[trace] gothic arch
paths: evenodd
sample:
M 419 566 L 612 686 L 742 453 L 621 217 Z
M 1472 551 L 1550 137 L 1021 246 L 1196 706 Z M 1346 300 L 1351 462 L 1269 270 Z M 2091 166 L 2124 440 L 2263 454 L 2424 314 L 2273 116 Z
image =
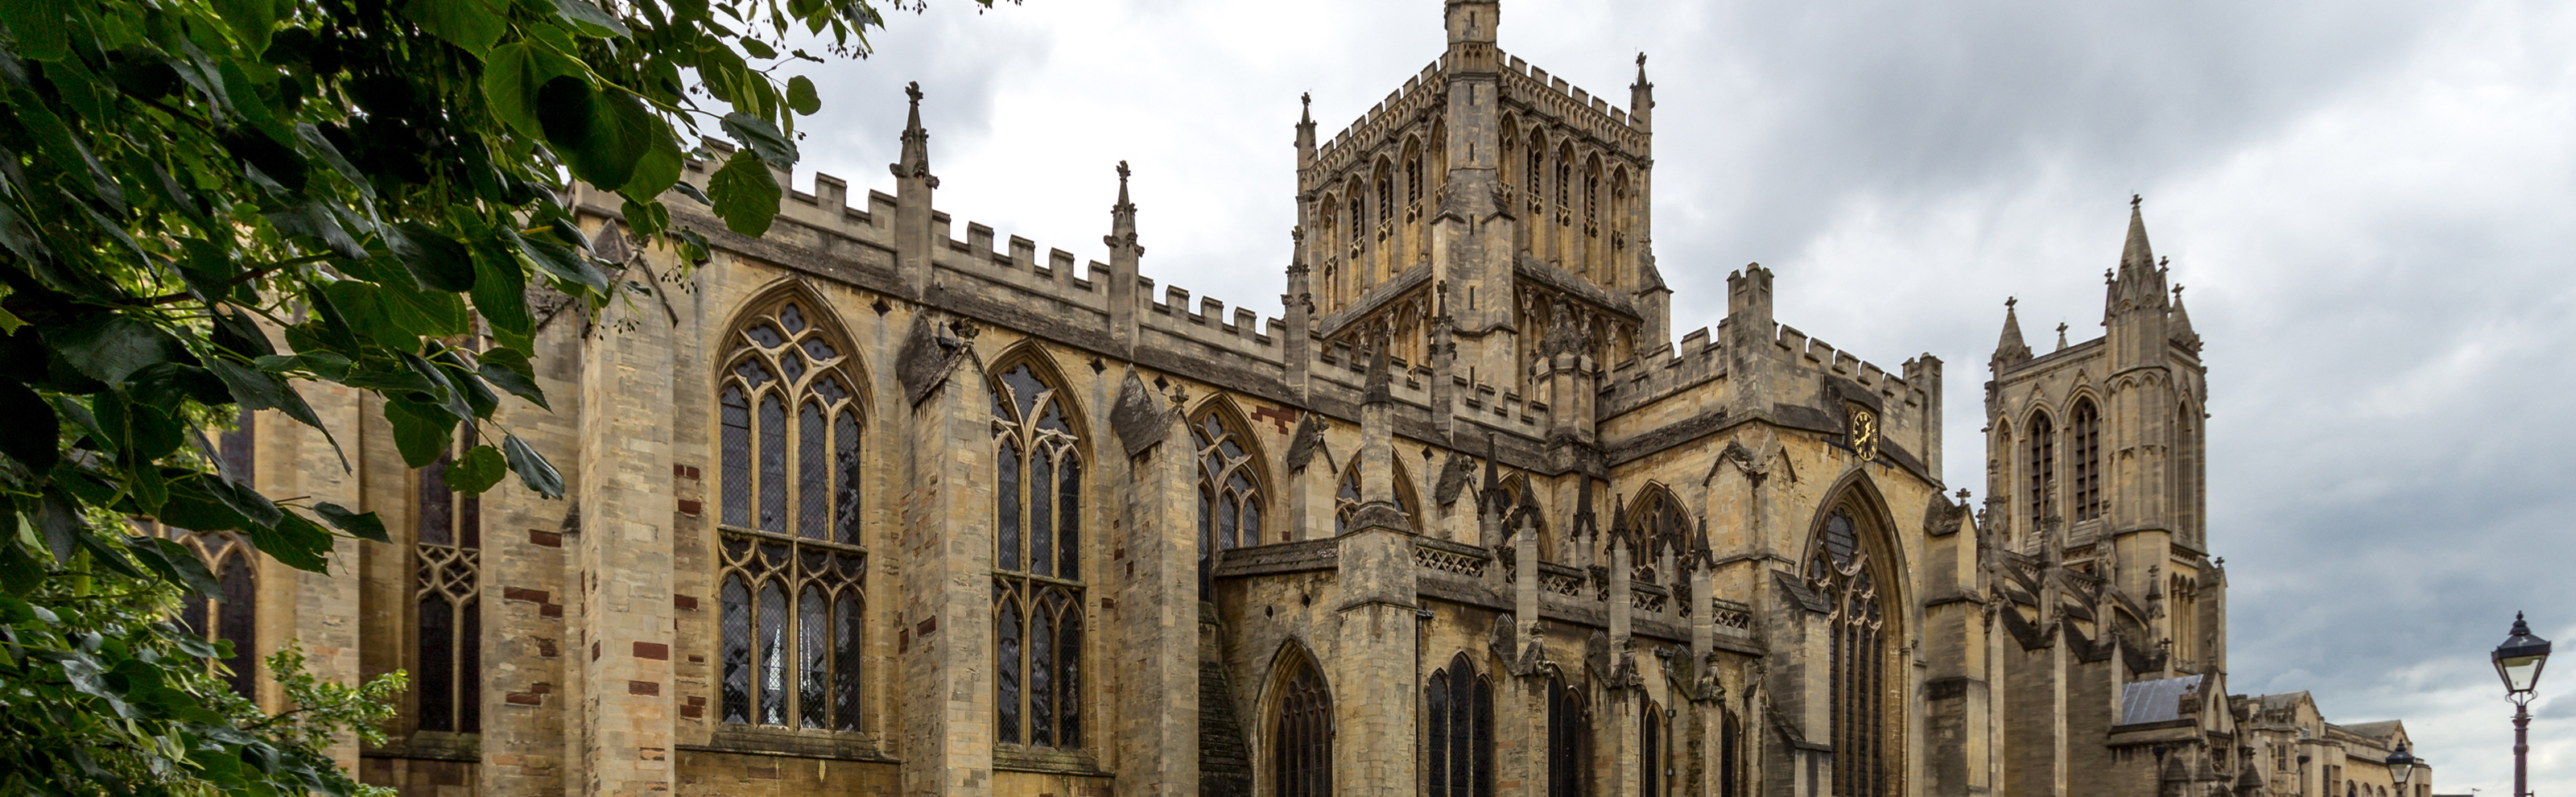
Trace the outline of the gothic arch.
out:
M 1199 503 L 1197 543 L 1201 600 L 1213 600 L 1213 572 L 1220 551 L 1278 541 L 1285 536 L 1265 527 L 1264 518 L 1276 517 L 1269 504 L 1271 482 L 1267 474 L 1266 460 L 1248 424 L 1228 397 L 1218 394 L 1205 401 L 1188 416 L 1198 473 L 1196 483 Z
M 1634 533 L 1639 547 L 1632 554 L 1639 563 L 1651 563 L 1653 557 L 1669 547 L 1678 554 L 1688 550 L 1688 539 L 1692 530 L 1693 516 L 1688 507 L 1670 488 L 1658 482 L 1651 481 L 1639 490 L 1623 521 Z
M 1365 500 L 1360 494 L 1361 485 L 1360 458 L 1355 454 L 1337 479 L 1335 503 L 1336 536 L 1349 530 L 1344 526 L 1361 501 Z M 1394 500 L 1407 517 L 1408 523 L 1417 534 L 1423 530 L 1422 505 L 1417 495 L 1400 453 L 1392 458 Z
M 1269 782 L 1268 797 L 1327 797 L 1334 792 L 1332 768 L 1335 727 L 1331 685 L 1318 660 L 1302 642 L 1293 638 L 1282 642 L 1265 677 L 1257 705 L 1254 741 L 1256 780 Z
M 861 383 L 852 387 L 860 394 L 859 407 L 863 415 L 873 412 L 874 379 L 868 377 L 873 374 L 864 352 L 854 345 L 853 325 L 814 285 L 801 277 L 783 276 L 749 292 L 746 299 L 737 303 L 714 334 L 710 351 L 718 356 L 711 358 L 717 378 L 721 380 L 739 341 L 738 332 L 781 305 L 791 302 L 834 344 L 842 350 L 844 371 Z
M 1845 794 L 1904 794 L 1906 747 L 1908 669 L 1901 665 L 1913 625 L 1905 576 L 1908 571 L 1896 526 L 1882 494 L 1865 474 L 1857 470 L 1829 489 L 1811 520 L 1808 547 L 1802 559 L 1801 583 L 1827 601 L 1824 632 L 1828 642 L 1826 699 L 1831 707 L 1828 725 L 1834 783 L 1838 792 L 1848 783 L 1858 785 Z
M 1065 408 L 1065 420 L 1081 452 L 1089 459 L 1089 443 L 1093 439 L 1088 427 L 1089 417 L 1079 401 L 1071 395 L 1073 382 L 1067 378 L 1067 372 L 1057 361 L 1054 353 L 1037 338 L 1030 337 L 1004 348 L 999 355 L 989 359 L 987 370 L 988 386 L 997 398 L 1006 394 L 1002 392 L 1001 377 L 1015 366 L 1027 365 L 1037 377 L 1056 389 L 1059 403 Z
M 1495 748 L 1494 685 L 1491 678 L 1480 672 L 1469 652 L 1460 651 L 1446 665 L 1429 674 L 1422 685 L 1422 793 L 1430 797 L 1491 797 L 1495 794 L 1494 759 Z

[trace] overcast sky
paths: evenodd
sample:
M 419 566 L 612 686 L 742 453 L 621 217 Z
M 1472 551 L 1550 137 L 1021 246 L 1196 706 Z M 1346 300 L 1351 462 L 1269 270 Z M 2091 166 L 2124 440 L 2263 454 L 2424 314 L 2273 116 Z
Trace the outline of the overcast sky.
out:
M 2016 296 L 2032 345 L 2047 351 L 2060 321 L 2077 342 L 2100 335 L 2101 271 L 2117 264 L 2130 194 L 2143 194 L 2150 235 L 2185 291 L 2211 373 L 2211 546 L 2229 562 L 2233 692 L 2312 691 L 2331 722 L 2405 719 L 2445 793 L 2510 792 L 2510 709 L 2485 658 L 2521 608 L 2545 637 L 2576 638 L 2576 480 L 2567 413 L 2576 383 L 2576 5 L 2558 2 L 1863 0 L 1709 3 L 1506 0 L 1501 48 L 1622 105 L 1641 49 L 1656 87 L 1655 254 L 1673 289 L 1675 336 L 1723 316 L 1723 275 L 1751 260 L 1778 270 L 1778 319 L 1888 368 L 1925 351 L 1947 361 L 1947 480 L 1981 493 L 1981 387 L 2007 296 Z M 940 207 L 954 215 L 1101 261 L 1118 160 L 1132 162 L 1147 276 L 1275 316 L 1293 219 L 1292 126 L 1305 91 L 1328 137 L 1437 57 L 1443 42 L 1437 0 L 1033 2 L 977 15 L 964 0 L 939 0 L 927 14 L 893 13 L 874 59 L 813 67 L 827 109 L 805 123 L 800 188 L 816 168 L 885 191 L 903 117 L 902 84 L 922 82 Z M 2535 791 L 2576 793 L 2576 674 L 2545 680 L 2533 730 Z

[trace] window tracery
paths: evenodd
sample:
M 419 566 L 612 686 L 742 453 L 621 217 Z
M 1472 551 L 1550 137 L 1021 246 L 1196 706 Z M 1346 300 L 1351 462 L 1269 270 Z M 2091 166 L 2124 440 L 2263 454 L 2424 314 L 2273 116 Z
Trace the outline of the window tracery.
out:
M 2096 405 L 2088 399 L 2078 402 L 2072 418 L 2073 422 L 2069 442 L 2071 446 L 2073 478 L 2070 497 L 2075 506 L 2076 520 L 2091 520 L 2102 515 L 2100 446 L 2101 418 Z
M 1490 797 L 1494 794 L 1493 767 L 1493 702 L 1491 681 L 1477 673 L 1466 653 L 1458 653 L 1445 668 L 1433 672 L 1424 693 L 1425 763 L 1428 797 Z
M 2033 416 L 2026 438 L 2027 504 L 2034 527 L 2046 522 L 2049 514 L 2049 494 L 2054 485 L 2055 449 L 2055 430 L 2049 417 L 2044 413 Z
M 168 538 L 191 550 L 215 577 L 218 589 L 215 595 L 190 594 L 182 597 L 176 620 L 191 633 L 210 642 L 230 642 L 233 648 L 230 656 L 208 662 L 223 665 L 216 675 L 239 696 L 254 697 L 256 684 L 258 598 L 256 572 L 257 552 L 247 539 L 231 531 L 199 532 L 162 525 L 149 519 L 139 519 L 134 522 L 143 534 Z M 218 449 L 229 459 L 231 449 Z
M 1273 772 L 1275 780 L 1274 797 L 1327 797 L 1333 792 L 1332 771 L 1333 724 L 1330 693 L 1310 659 L 1300 656 L 1294 661 L 1279 702 L 1272 736 Z
M 1263 544 L 1261 483 L 1251 456 L 1239 434 L 1214 411 L 1208 411 L 1193 428 L 1199 466 L 1199 568 L 1201 600 L 1212 600 L 1212 572 L 1217 551 Z
M 995 627 L 997 738 L 1003 744 L 1072 748 L 1082 745 L 1082 670 L 1085 603 L 1081 575 L 1082 460 L 1058 390 L 1025 363 L 1003 370 L 992 389 L 996 459 L 996 553 L 993 589 Z
M 417 472 L 414 599 L 417 654 L 414 684 L 419 731 L 480 733 L 480 539 L 481 531 L 479 495 L 456 495 L 445 482 L 445 472 L 452 462 L 452 450 Z
M 1335 495 L 1335 535 L 1346 533 L 1350 530 L 1349 524 L 1363 500 L 1361 492 L 1362 477 L 1360 464 L 1354 461 L 1344 474 Z M 1414 510 L 1414 505 L 1406 472 L 1399 461 L 1395 466 L 1393 500 L 1415 531 L 1419 531 L 1419 519 Z
M 866 558 L 859 515 L 864 472 L 862 413 L 839 339 L 793 298 L 757 315 L 732 333 L 733 350 L 719 385 L 719 720 L 724 723 L 837 731 L 861 731 Z
M 1860 538 L 1861 530 L 1849 509 L 1839 506 L 1828 513 L 1808 565 L 1805 584 L 1827 601 L 1829 721 L 1835 794 L 1851 797 L 1875 797 L 1901 792 L 1890 743 L 1898 726 L 1888 715 L 1887 639 L 1891 636 L 1877 569 Z

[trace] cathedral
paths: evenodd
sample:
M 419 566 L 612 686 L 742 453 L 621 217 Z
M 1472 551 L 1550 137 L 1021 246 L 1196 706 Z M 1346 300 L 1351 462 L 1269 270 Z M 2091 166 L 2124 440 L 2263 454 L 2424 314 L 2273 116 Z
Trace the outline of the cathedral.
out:
M 1296 123 L 1297 220 L 1277 319 L 1155 282 L 1123 163 L 1098 263 L 941 210 L 919 87 L 886 192 L 820 174 L 762 237 L 740 236 L 675 194 L 674 219 L 712 242 L 703 262 L 627 237 L 613 195 L 576 187 L 585 230 L 633 290 L 595 319 L 541 294 L 537 366 L 551 409 L 514 401 L 499 420 L 563 470 L 568 496 L 547 501 L 510 482 L 482 496 L 450 494 L 435 467 L 404 468 L 378 399 L 355 391 L 309 391 L 354 464 L 344 470 L 314 429 L 250 416 L 223 447 L 267 492 L 372 509 L 394 529 L 392 544 L 343 540 L 330 577 L 289 570 L 223 540 L 197 540 L 228 587 L 189 621 L 262 653 L 297 640 L 326 678 L 409 673 L 411 688 L 387 743 L 339 751 L 364 780 L 413 796 L 902 795 L 985 797 L 1876 797 L 1990 794 L 2128 797 L 2392 794 L 2385 761 L 2402 725 L 2328 726 L 2305 695 L 2228 695 L 2227 574 L 2208 537 L 2203 346 L 2134 203 L 2106 288 L 2102 337 L 2035 351 L 2009 308 L 1983 387 L 1985 428 L 1944 435 L 1945 362 L 1923 353 L 1888 370 L 1775 318 L 1775 277 L 1758 264 L 1730 272 L 1724 320 L 1677 337 L 1652 244 L 1653 92 L 1642 59 L 1623 108 L 1500 50 L 1495 0 L 1445 0 L 1446 49 L 1343 131 Z M 1983 498 L 1942 480 L 1946 442 L 1984 459 Z M 274 708 L 283 697 L 244 653 L 235 684 Z

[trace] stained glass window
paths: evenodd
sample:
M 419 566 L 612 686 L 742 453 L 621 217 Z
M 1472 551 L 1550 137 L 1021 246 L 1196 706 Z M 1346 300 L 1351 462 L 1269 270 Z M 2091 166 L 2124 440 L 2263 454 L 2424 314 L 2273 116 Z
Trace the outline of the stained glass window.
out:
M 1426 685 L 1424 698 L 1425 768 L 1429 797 L 1492 797 L 1494 791 L 1492 762 L 1493 748 L 1492 686 L 1488 680 L 1477 673 L 1469 658 L 1463 653 L 1455 655 L 1447 667 L 1434 672 Z
M 1551 675 L 1548 688 L 1548 797 L 1582 797 L 1589 793 L 1591 782 L 1592 751 L 1591 716 L 1584 696 L 1558 676 Z
M 1004 368 L 993 382 L 996 474 L 994 603 L 998 742 L 1073 749 L 1083 744 L 1081 665 L 1083 656 L 1084 586 L 1081 580 L 1082 463 L 1066 407 L 1056 387 L 1027 363 Z
M 860 511 L 864 480 L 862 413 L 850 363 L 836 337 L 811 310 L 792 298 L 770 306 L 737 329 L 719 392 L 719 679 L 720 722 L 848 732 L 863 729 L 863 642 L 866 556 Z
M 2026 439 L 2027 504 L 2034 527 L 2046 520 L 2050 512 L 2049 494 L 2054 488 L 2055 468 L 2055 432 L 2053 423 L 2047 415 L 2041 414 L 2034 417 L 2027 432 Z
M 1252 457 L 1243 443 L 1244 438 L 1215 411 L 1209 411 L 1192 427 L 1199 463 L 1199 567 L 1201 600 L 1212 599 L 1212 571 L 1218 551 L 1263 544 L 1261 483 Z
M 1294 662 L 1277 706 L 1273 735 L 1274 797 L 1325 797 L 1333 792 L 1331 761 L 1334 737 L 1330 693 L 1310 660 L 1298 657 Z
M 445 472 L 452 462 L 452 454 L 443 453 L 438 460 L 416 472 L 414 601 L 417 661 L 414 679 L 418 730 L 477 734 L 480 730 L 481 686 L 479 605 L 480 571 L 480 533 L 479 496 L 455 494 L 445 483 Z
M 2099 518 L 2103 509 L 2101 499 L 2102 467 L 2100 456 L 2101 417 L 2095 404 L 2088 399 L 2078 403 L 2072 417 L 2072 427 L 2069 441 L 2071 446 L 2073 478 L 2071 496 L 2078 521 Z
M 1806 584 L 1827 600 L 1829 734 L 1832 748 L 1832 784 L 1836 795 L 1867 797 L 1902 793 L 1894 750 L 1899 726 L 1889 715 L 1887 660 L 1891 635 L 1876 565 L 1860 538 L 1861 529 L 1849 508 L 1839 506 L 1828 513 L 1807 569 Z

